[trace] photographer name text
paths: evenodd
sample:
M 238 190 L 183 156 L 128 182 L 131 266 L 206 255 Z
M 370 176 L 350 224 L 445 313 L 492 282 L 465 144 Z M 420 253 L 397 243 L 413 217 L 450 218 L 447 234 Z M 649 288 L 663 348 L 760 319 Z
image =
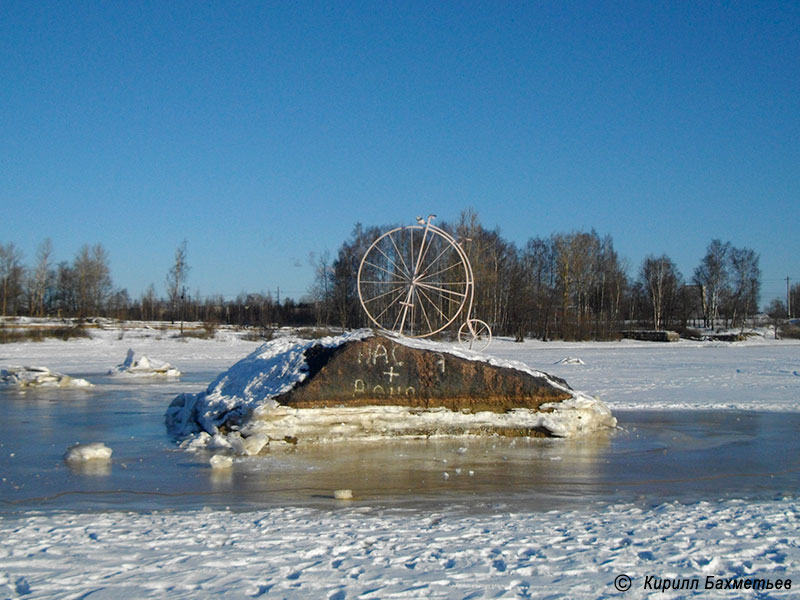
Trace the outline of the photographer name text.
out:
M 644 580 L 643 589 L 657 591 L 684 590 L 789 590 L 792 586 L 792 580 L 788 578 L 783 579 L 779 578 L 774 579 L 764 578 L 727 578 L 712 576 L 707 576 L 703 578 L 663 578 L 653 575 L 647 575 Z

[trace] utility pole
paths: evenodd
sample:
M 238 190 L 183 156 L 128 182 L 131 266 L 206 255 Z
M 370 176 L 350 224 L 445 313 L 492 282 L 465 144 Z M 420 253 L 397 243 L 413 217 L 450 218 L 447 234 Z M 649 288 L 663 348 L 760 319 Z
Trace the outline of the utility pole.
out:
M 787 310 L 788 318 L 791 319 L 792 317 L 791 296 L 790 283 L 790 279 L 787 275 L 786 279 L 787 289 Z

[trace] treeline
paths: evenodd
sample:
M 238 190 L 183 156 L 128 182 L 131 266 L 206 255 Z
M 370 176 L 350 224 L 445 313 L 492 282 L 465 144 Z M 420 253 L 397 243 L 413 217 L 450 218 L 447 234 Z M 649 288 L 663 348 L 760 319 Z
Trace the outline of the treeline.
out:
M 465 211 L 455 223 L 437 223 L 459 240 L 475 270 L 475 299 L 473 316 L 488 322 L 496 334 L 545 339 L 614 339 L 625 328 L 681 329 L 691 325 L 743 327 L 747 318 L 758 311 L 761 282 L 758 254 L 749 249 L 712 239 L 692 274 L 685 276 L 668 256 L 648 256 L 634 268 L 617 254 L 611 236 L 601 236 L 595 231 L 576 231 L 532 238 L 521 246 L 504 239 L 498 230 L 486 230 L 473 211 Z M 306 298 L 277 300 L 269 294 L 243 293 L 233 300 L 187 292 L 188 272 L 186 241 L 177 248 L 174 263 L 166 275 L 167 298 L 159 297 L 152 285 L 138 298 L 131 298 L 126 290 L 114 287 L 107 253 L 101 244 L 83 246 L 71 261 L 55 263 L 52 244 L 48 239 L 40 245 L 33 265 L 26 266 L 14 243 L 0 243 L 0 312 L 4 315 L 86 318 L 100 316 L 129 320 L 166 321 L 200 321 L 254 326 L 291 325 L 313 325 L 352 328 L 369 326 L 358 297 L 357 276 L 360 261 L 372 242 L 388 228 L 357 225 L 333 257 L 327 252 L 314 258 L 315 278 Z M 800 306 L 800 284 L 792 288 L 792 306 Z M 777 314 L 783 304 L 775 299 L 770 308 Z
M 42 317 L 62 313 L 66 316 L 88 317 L 103 314 L 120 302 L 119 292 L 114 292 L 111 277 L 107 252 L 101 244 L 82 246 L 71 262 L 54 263 L 52 242 L 48 239 L 41 244 L 38 251 L 36 264 L 30 268 L 23 265 L 21 252 L 12 243 L 0 244 L 0 312 L 3 316 L 22 315 Z
M 484 229 L 473 211 L 464 212 L 457 223 L 438 225 L 460 241 L 472 265 L 475 276 L 474 316 L 490 323 L 496 334 L 545 339 L 613 339 L 625 328 L 638 327 L 682 329 L 690 325 L 724 324 L 729 327 L 744 326 L 745 319 L 757 312 L 761 285 L 759 257 L 752 249 L 735 247 L 719 240 L 713 240 L 688 281 L 668 256 L 647 256 L 631 277 L 628 263 L 618 256 L 610 236 L 600 236 L 596 231 L 560 233 L 530 239 L 522 248 L 504 239 L 498 230 Z M 326 254 L 315 259 L 316 275 L 310 294 L 317 322 L 345 327 L 359 327 L 368 325 L 359 301 L 356 278 L 361 258 L 375 239 L 388 228 L 367 227 L 357 224 L 334 258 Z
M 107 250 L 100 244 L 83 245 L 72 261 L 54 262 L 52 242 L 48 239 L 39 246 L 35 265 L 24 266 L 22 254 L 13 243 L 0 244 L 0 315 L 88 319 L 92 317 L 106 317 L 125 320 L 160 321 L 196 321 L 247 326 L 298 325 L 314 325 L 315 319 L 312 305 L 287 298 L 281 302 L 274 300 L 270 294 L 243 292 L 234 299 L 225 299 L 220 295 L 201 297 L 199 293 L 189 294 L 186 286 L 189 269 L 185 242 L 178 247 L 173 265 L 166 275 L 167 298 L 158 296 L 153 284 L 138 298 L 131 298 L 128 291 L 114 287 Z

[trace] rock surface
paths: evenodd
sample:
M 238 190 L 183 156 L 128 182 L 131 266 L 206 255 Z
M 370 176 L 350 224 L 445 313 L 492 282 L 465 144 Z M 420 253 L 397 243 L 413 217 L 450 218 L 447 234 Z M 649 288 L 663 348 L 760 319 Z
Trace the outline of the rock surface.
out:
M 308 376 L 291 390 L 274 398 L 278 404 L 295 408 L 319 408 L 379 405 L 399 405 L 420 408 L 443 407 L 452 410 L 489 411 L 502 413 L 519 408 L 538 409 L 542 404 L 561 401 L 573 396 L 566 381 L 542 373 L 537 375 L 507 366 L 500 366 L 459 356 L 444 349 L 413 347 L 402 343 L 398 339 L 377 335 L 370 338 L 350 342 L 334 347 L 313 346 L 305 352 L 308 368 Z

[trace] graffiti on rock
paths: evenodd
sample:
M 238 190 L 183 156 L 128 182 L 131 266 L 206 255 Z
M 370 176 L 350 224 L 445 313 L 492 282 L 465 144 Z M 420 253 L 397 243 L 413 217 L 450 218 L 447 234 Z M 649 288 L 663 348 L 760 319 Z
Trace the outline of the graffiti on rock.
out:
M 367 346 L 365 350 L 358 349 L 357 364 L 362 366 L 364 370 L 360 377 L 355 377 L 353 385 L 353 397 L 367 394 L 381 396 L 398 396 L 413 397 L 417 392 L 417 387 L 421 384 L 409 371 L 403 360 L 398 359 L 396 352 L 397 348 L 393 343 L 388 347 L 383 343 L 377 342 Z M 436 368 L 443 375 L 446 371 L 445 356 L 437 352 Z

